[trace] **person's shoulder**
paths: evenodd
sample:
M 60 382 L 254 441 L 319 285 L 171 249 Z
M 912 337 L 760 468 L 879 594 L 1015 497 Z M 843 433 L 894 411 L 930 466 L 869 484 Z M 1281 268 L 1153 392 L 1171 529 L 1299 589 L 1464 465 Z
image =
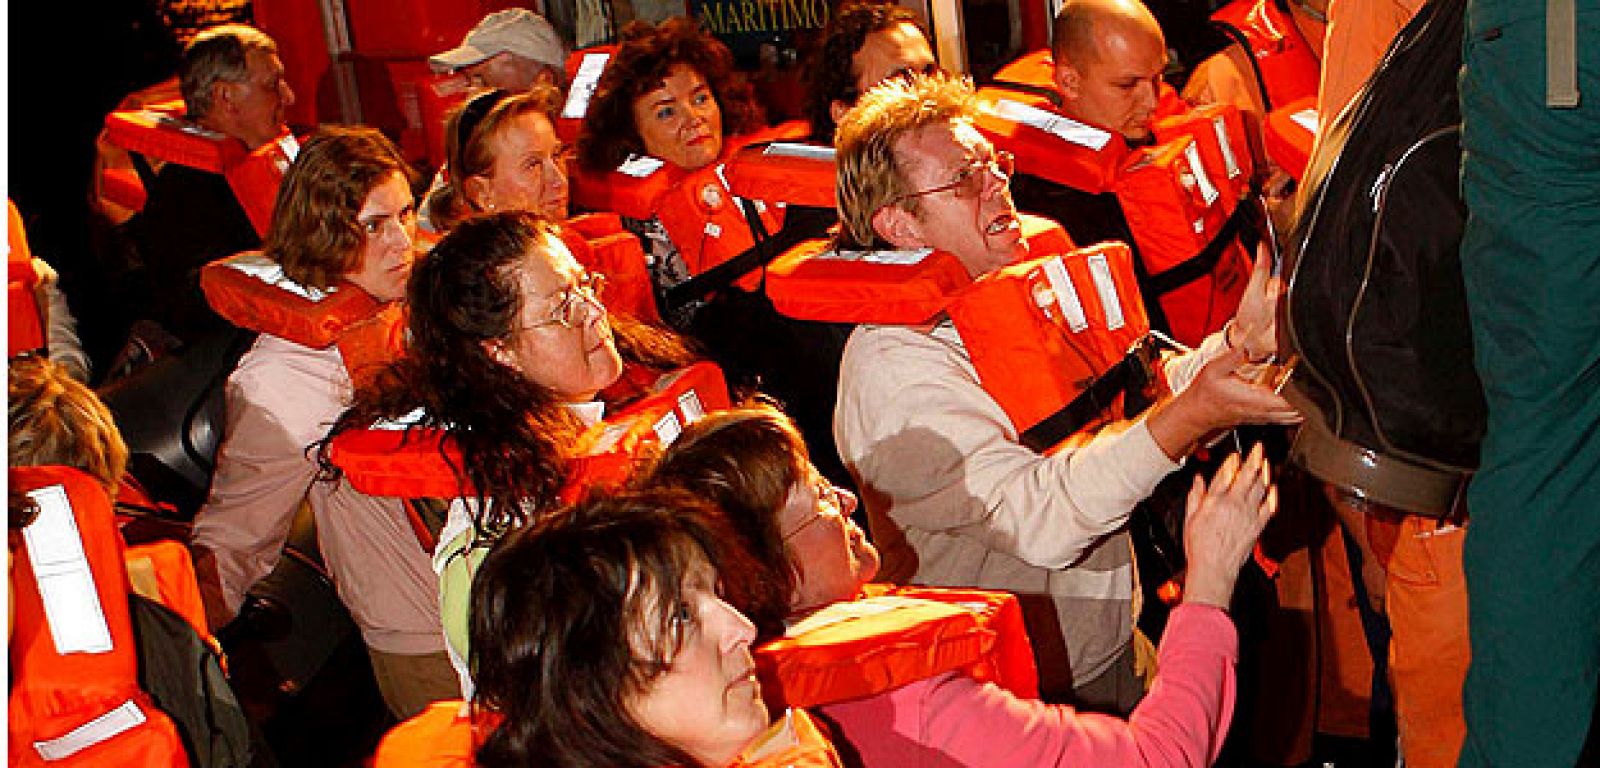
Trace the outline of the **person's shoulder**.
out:
M 955 381 L 969 379 L 971 363 L 959 338 L 949 326 L 861 325 L 853 332 L 845 348 L 841 365 L 840 393 L 842 398 L 849 392 L 870 400 L 899 398 L 912 389 L 930 385 L 944 387 Z
M 877 368 L 898 363 L 914 364 L 919 361 L 934 362 L 961 353 L 958 341 L 952 344 L 951 340 L 941 338 L 935 325 L 920 326 L 861 324 L 852 332 L 845 346 L 843 367 L 850 368 L 853 363 Z
M 342 372 L 342 359 L 337 348 L 316 349 L 267 333 L 261 333 L 254 344 L 240 359 L 230 379 L 241 384 L 256 385 L 277 389 L 295 382 L 320 382 L 339 377 Z

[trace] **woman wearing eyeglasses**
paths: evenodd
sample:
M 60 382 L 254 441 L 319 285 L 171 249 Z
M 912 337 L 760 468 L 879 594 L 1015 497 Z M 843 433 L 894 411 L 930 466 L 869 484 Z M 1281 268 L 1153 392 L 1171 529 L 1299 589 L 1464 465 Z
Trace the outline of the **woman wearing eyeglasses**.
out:
M 1233 709 L 1238 637 L 1226 610 L 1239 569 L 1276 506 L 1276 494 L 1259 447 L 1245 461 L 1230 457 L 1208 485 L 1197 479 L 1187 501 L 1186 551 L 1190 565 L 1184 603 L 1173 613 L 1162 641 L 1156 683 L 1128 720 L 1046 704 L 979 677 L 995 677 L 993 661 L 919 676 L 909 664 L 878 666 L 878 660 L 894 652 L 893 642 L 866 642 L 868 659 L 839 675 L 847 679 L 865 666 L 895 670 L 896 684 L 878 684 L 871 694 L 829 698 L 824 686 L 802 685 L 795 677 L 826 662 L 811 644 L 804 662 L 774 662 L 772 654 L 795 653 L 809 627 L 821 626 L 827 609 L 849 618 L 822 629 L 837 636 L 896 605 L 891 599 L 867 608 L 862 589 L 878 574 L 878 552 L 849 518 L 857 500 L 818 477 L 791 422 L 778 410 L 759 404 L 715 413 L 692 426 L 666 452 L 650 476 L 651 484 L 684 489 L 715 502 L 737 535 L 731 545 L 741 549 L 755 567 L 725 568 L 720 573 L 727 600 L 756 625 L 763 689 L 805 692 L 806 701 L 767 702 L 812 707 L 833 726 L 833 740 L 855 765 L 1070 766 L 1206 766 L 1216 759 Z M 936 599 L 940 590 L 922 589 L 890 597 Z M 982 593 L 958 589 L 954 604 L 976 602 Z M 930 645 L 920 644 L 916 656 L 936 656 Z M 960 653 L 956 645 L 946 645 L 939 652 Z M 1002 649 L 1009 638 L 1002 634 L 994 643 Z M 1032 662 L 1024 640 L 1020 655 Z
M 492 214 L 465 220 L 443 238 L 415 268 L 409 286 L 409 344 L 405 354 L 356 395 L 355 402 L 334 427 L 333 436 L 386 421 L 441 431 L 460 454 L 451 460 L 455 493 L 432 560 L 439 575 L 441 613 L 448 643 L 466 693 L 471 686 L 465 670 L 467 601 L 472 575 L 488 547 L 510 530 L 531 522 L 557 506 L 572 473 L 571 461 L 581 453 L 580 439 L 607 415 L 602 393 L 622 376 L 624 363 L 663 371 L 690 363 L 690 355 L 674 336 L 636 323 L 614 324 L 601 300 L 605 279 L 580 267 L 553 225 L 528 212 Z

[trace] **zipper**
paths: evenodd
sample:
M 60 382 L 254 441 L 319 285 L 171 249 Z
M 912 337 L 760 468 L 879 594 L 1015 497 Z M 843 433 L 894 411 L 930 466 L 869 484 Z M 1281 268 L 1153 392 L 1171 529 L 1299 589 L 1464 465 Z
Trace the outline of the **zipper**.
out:
M 1394 162 L 1386 164 L 1369 189 L 1374 216 L 1363 274 L 1346 323 L 1344 338 L 1346 360 L 1354 382 L 1370 415 L 1370 424 L 1377 439 L 1387 452 L 1417 463 L 1444 471 L 1465 471 L 1466 469 L 1397 448 L 1386 434 L 1379 419 L 1371 392 L 1358 364 L 1354 348 L 1354 328 L 1371 281 L 1379 245 L 1379 238 L 1386 213 L 1388 193 L 1394 179 L 1412 156 L 1425 146 L 1437 140 L 1461 131 L 1458 123 L 1438 128 L 1422 137 L 1408 147 Z
M 1334 178 L 1338 171 L 1343 152 L 1335 155 L 1323 177 L 1324 183 L 1319 187 L 1314 205 L 1310 207 L 1312 217 L 1296 250 L 1296 264 L 1287 281 L 1282 299 L 1289 310 L 1284 312 L 1285 333 L 1297 348 L 1304 349 L 1295 327 L 1292 297 L 1298 282 L 1298 275 L 1302 260 L 1298 258 L 1314 233 L 1327 192 L 1327 180 Z M 1373 82 L 1390 64 L 1399 51 L 1415 43 L 1416 37 L 1404 38 L 1397 36 L 1385 51 L 1383 58 L 1368 78 L 1334 118 L 1336 122 L 1347 114 L 1351 116 L 1349 125 L 1360 125 L 1370 109 L 1370 101 L 1366 98 Z M 1328 391 L 1334 390 L 1328 378 L 1317 369 L 1307 356 L 1301 355 L 1296 369 L 1302 368 Z M 1332 398 L 1331 429 L 1336 436 L 1343 433 L 1343 406 L 1339 398 Z

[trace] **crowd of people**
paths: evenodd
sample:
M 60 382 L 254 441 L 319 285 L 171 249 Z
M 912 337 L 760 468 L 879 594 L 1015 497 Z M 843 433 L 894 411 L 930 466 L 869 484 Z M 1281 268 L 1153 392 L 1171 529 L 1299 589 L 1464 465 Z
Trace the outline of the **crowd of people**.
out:
M 1495 426 L 1523 383 L 1488 376 L 1491 480 L 1432 516 L 1324 472 L 1294 435 L 1323 423 L 1324 402 L 1304 393 L 1303 328 L 1284 326 L 1296 266 L 1279 255 L 1330 193 L 1324 173 L 1373 86 L 1361 89 L 1390 39 L 1473 3 L 1435 0 L 1383 18 L 1357 2 L 1237 0 L 1254 21 L 1175 92 L 1163 26 L 1142 0 L 1067 0 L 1054 20 L 1050 43 L 980 84 L 941 69 L 918 16 L 883 0 L 846 0 L 834 8 L 807 70 L 806 114 L 775 120 L 723 43 L 688 17 L 622 27 L 591 95 L 569 81 L 567 41 L 532 10 L 498 10 L 429 64 L 472 86 L 444 120 L 442 165 L 421 169 L 376 127 L 331 124 L 291 131 L 284 112 L 294 101 L 274 39 L 243 23 L 206 28 L 186 44 L 179 73 L 187 138 L 229 148 L 216 168 L 172 158 L 147 173 L 147 202 L 122 226 L 155 287 L 129 340 L 149 358 L 178 360 L 220 338 L 251 341 L 201 378 L 225 383 L 204 500 L 177 529 L 189 554 L 150 591 L 116 559 L 121 547 L 161 537 L 126 521 L 172 506 L 148 495 L 78 346 L 47 268 L 29 254 L 13 214 L 9 385 L 12 759 L 221 765 L 272 764 L 271 750 L 221 686 L 150 683 L 152 653 L 116 597 L 134 591 L 187 617 L 207 674 L 227 668 L 214 651 L 264 623 L 253 592 L 280 564 L 293 527 L 314 526 L 319 566 L 356 627 L 391 728 L 369 758 L 374 765 L 740 766 L 1341 765 L 1311 734 L 1369 742 L 1352 764 L 1564 765 L 1579 761 L 1595 703 L 1593 648 L 1538 678 L 1565 687 L 1539 706 L 1564 732 L 1523 763 L 1524 716 L 1502 732 L 1485 686 L 1526 665 L 1505 658 L 1506 574 L 1461 555 L 1468 515 L 1516 491 Z M 1552 560 L 1519 535 L 1517 562 L 1541 561 L 1568 599 L 1530 622 L 1546 638 L 1594 646 L 1591 600 L 1567 556 Z M 1495 295 L 1483 251 L 1508 234 L 1483 216 L 1469 219 L 1468 290 Z M 1322 116 L 1297 153 L 1281 141 L 1274 106 L 1310 103 Z M 1468 162 L 1468 195 L 1516 194 Z M 111 654 L 105 672 L 74 678 L 72 653 Z M 1511 309 L 1479 310 L 1472 322 L 1503 340 Z M 1594 47 L 1580 48 L 1581 84 L 1595 86 Z M 1297 552 L 1274 551 L 1272 531 L 1296 530 Z M 1493 664 L 1467 671 L 1482 638 Z M 1598 10 L 1582 7 L 1577 30 L 1592 33 Z M 1302 679 L 1276 680 L 1275 653 Z M 1498 122 L 1462 143 L 1480 151 Z M 1427 585 L 1402 574 L 1422 557 Z M 1371 467 L 1402 451 L 1366 451 Z

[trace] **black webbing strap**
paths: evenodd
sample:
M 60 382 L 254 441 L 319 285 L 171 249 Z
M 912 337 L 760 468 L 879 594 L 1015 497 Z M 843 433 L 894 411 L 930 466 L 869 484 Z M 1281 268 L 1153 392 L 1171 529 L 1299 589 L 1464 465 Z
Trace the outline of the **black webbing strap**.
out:
M 1021 433 L 1018 439 L 1023 445 L 1039 453 L 1045 452 L 1098 418 L 1112 406 L 1119 395 L 1133 396 L 1143 391 L 1154 376 L 1154 363 L 1159 350 L 1154 337 L 1147 334 L 1132 346 L 1122 359 L 1095 378 L 1077 397 L 1053 414 Z
M 1243 31 L 1229 23 L 1217 21 L 1212 21 L 1210 25 L 1229 38 L 1245 52 L 1258 85 L 1259 94 L 1262 100 L 1263 114 L 1270 112 L 1273 108 L 1273 103 L 1268 91 L 1264 74 L 1254 54 L 1254 48 L 1250 41 Z
M 1140 281 L 1146 297 L 1158 297 L 1189 284 L 1212 273 L 1224 250 L 1237 239 L 1245 220 L 1251 216 L 1254 209 L 1247 204 L 1249 197 L 1240 202 L 1221 228 L 1203 249 L 1188 259 L 1157 274 L 1151 275 Z
M 737 256 L 713 267 L 667 290 L 665 294 L 666 309 L 670 312 L 729 285 L 752 270 L 766 266 L 779 255 L 802 242 L 825 235 L 827 231 L 826 223 L 787 226 L 774 235 L 769 235 L 753 203 L 736 198 L 736 204 L 740 205 L 755 239 L 755 244 Z

